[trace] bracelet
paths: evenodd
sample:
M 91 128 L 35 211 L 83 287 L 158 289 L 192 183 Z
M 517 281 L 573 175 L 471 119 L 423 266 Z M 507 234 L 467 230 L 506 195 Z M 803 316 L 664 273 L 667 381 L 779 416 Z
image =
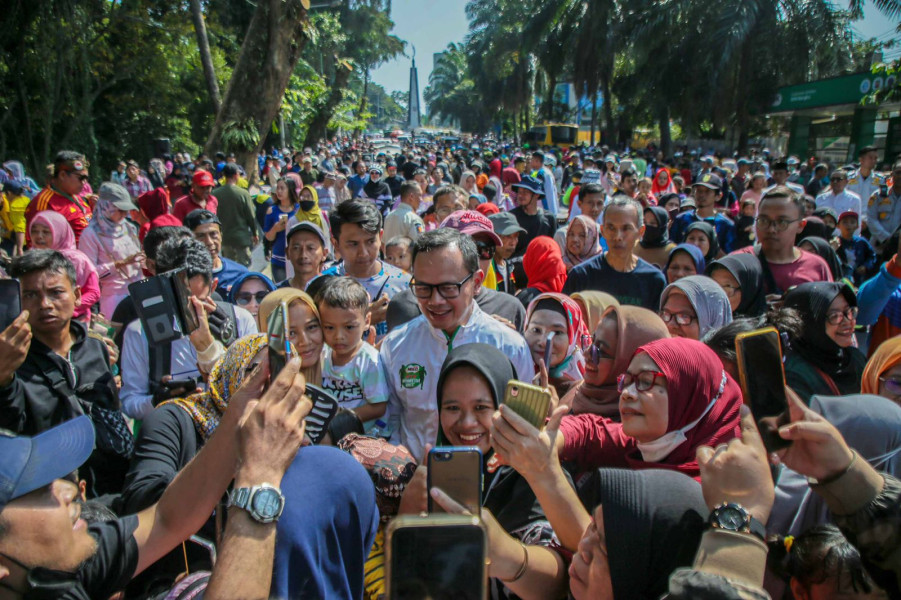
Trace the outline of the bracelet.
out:
M 827 485 L 832 483 L 838 480 L 848 473 L 856 462 L 858 455 L 856 451 L 852 450 L 852 459 L 847 467 L 839 473 L 825 479 L 816 481 L 816 485 Z
M 520 542 L 523 552 L 524 556 L 522 564 L 517 572 L 512 579 L 501 579 L 502 582 L 507 583 L 512 583 L 518 581 L 526 572 L 528 568 L 529 560 L 528 550 L 526 545 Z

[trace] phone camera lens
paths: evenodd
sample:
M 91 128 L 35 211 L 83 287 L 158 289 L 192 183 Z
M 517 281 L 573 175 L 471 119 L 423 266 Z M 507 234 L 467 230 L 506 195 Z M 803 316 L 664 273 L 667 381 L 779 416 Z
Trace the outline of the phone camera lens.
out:
M 519 392 L 519 391 L 518 387 L 515 386 L 511 388 L 511 396 L 513 397 L 517 397 Z

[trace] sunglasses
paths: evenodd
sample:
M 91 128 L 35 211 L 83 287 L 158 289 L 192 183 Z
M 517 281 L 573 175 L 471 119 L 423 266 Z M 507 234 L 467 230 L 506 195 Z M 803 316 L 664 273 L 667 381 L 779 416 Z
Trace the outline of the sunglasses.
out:
M 268 291 L 262 291 L 254 294 L 246 293 L 241 293 L 236 296 L 235 301 L 237 305 L 241 306 L 245 306 L 249 304 L 254 298 L 259 305 L 263 300 L 269 293 Z
M 901 379 L 892 377 L 880 376 L 879 381 L 885 384 L 885 388 L 887 392 L 896 397 L 901 396 Z
M 482 260 L 488 260 L 494 257 L 496 249 L 496 245 L 493 243 L 480 240 L 475 240 L 476 247 L 479 254 L 479 258 Z
M 601 359 L 611 360 L 615 357 L 601 349 L 599 340 L 592 340 L 590 336 L 583 335 L 581 344 L 586 362 L 593 365 L 597 365 Z

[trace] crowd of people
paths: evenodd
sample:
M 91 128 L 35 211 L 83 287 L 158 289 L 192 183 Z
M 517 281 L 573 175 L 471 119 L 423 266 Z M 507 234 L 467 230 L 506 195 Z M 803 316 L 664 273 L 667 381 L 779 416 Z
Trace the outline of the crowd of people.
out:
M 854 164 L 835 165 L 762 151 L 732 158 L 683 148 L 668 158 L 654 148 L 618 154 L 607 147 L 531 148 L 479 139 L 466 144 L 420 139 L 387 151 L 369 140 L 345 138 L 308 148 L 261 151 L 256 165 L 239 165 L 234 156 L 160 155 L 146 165 L 123 159 L 101 184 L 84 154 L 60 150 L 42 177 L 30 178 L 19 161 L 3 163 L 0 238 L 2 278 L 16 282 L 20 303 L 0 337 L 0 598 L 387 598 L 388 527 L 396 516 L 473 511 L 429 481 L 428 456 L 433 447 L 476 447 L 484 458 L 480 518 L 487 531 L 487 585 L 492 598 L 656 599 L 789 598 L 801 600 L 901 598 L 901 160 L 877 172 L 878 149 L 862 147 Z M 774 433 L 786 443 L 769 452 L 741 389 L 736 337 L 764 326 L 779 330 L 788 402 Z M 151 301 L 135 292 L 152 277 L 180 274 L 194 328 L 161 338 Z M 539 385 L 552 399 L 539 429 L 504 402 L 510 380 Z M 289 359 L 280 372 L 270 372 L 271 316 L 287 312 Z M 322 390 L 339 405 L 321 438 L 309 435 L 315 400 L 308 385 Z M 181 324 L 169 306 L 164 330 Z M 461 597 L 450 583 L 445 597 Z

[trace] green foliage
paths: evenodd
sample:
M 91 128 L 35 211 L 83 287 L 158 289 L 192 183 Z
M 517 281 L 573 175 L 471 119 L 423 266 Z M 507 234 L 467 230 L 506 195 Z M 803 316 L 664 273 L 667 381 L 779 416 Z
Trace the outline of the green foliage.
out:
M 896 60 L 889 63 L 878 63 L 873 65 L 871 69 L 872 74 L 883 78 L 884 83 L 880 90 L 870 92 L 861 100 L 861 104 L 868 105 L 877 105 L 889 102 L 893 102 L 901 99 L 901 68 L 901 60 Z

